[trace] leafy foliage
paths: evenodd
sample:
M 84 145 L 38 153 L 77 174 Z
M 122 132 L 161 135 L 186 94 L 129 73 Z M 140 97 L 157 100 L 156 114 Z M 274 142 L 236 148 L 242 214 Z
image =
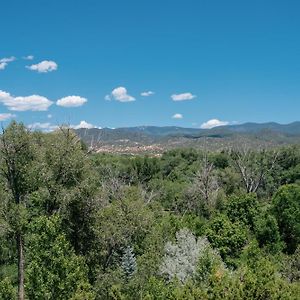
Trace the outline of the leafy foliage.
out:
M 156 157 L 144 156 L 131 156 L 91 153 L 71 129 L 63 127 L 52 133 L 30 132 L 21 124 L 14 122 L 4 130 L 0 142 L 0 299 L 15 299 L 22 285 L 22 273 L 25 285 L 25 299 L 228 299 L 298 299 L 300 292 L 299 274 L 300 210 L 300 189 L 299 185 L 300 147 L 296 146 L 260 151 L 240 149 L 210 152 L 193 149 L 174 149 Z
M 27 271 L 27 279 L 26 288 L 27 294 L 30 299 L 64 299 L 77 298 L 84 293 L 84 299 L 94 299 L 93 293 L 90 292 L 90 286 L 87 279 L 87 272 L 83 258 L 76 256 L 73 249 L 70 246 L 65 236 L 61 231 L 61 221 L 57 215 L 54 215 L 49 218 L 45 216 L 39 217 L 31 223 L 28 237 L 27 258 L 28 262 Z
M 296 185 L 287 185 L 280 188 L 276 194 L 274 198 L 274 213 L 277 220 L 282 237 L 286 244 L 286 249 L 288 253 L 293 253 L 296 249 L 300 241 L 300 186 Z

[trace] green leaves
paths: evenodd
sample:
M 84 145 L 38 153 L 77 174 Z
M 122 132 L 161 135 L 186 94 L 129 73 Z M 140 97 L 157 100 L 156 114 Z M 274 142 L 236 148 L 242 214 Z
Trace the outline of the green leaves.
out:
M 209 225 L 206 231 L 206 234 L 209 240 L 213 247 L 218 249 L 223 259 L 233 258 L 238 257 L 243 247 L 247 241 L 247 232 L 245 228 L 241 224 L 237 222 L 233 223 L 227 216 L 223 215 L 219 215 L 212 220 Z
M 297 247 L 300 242 L 300 186 L 295 184 L 293 185 L 287 185 L 280 188 L 276 194 L 273 201 L 274 208 L 273 211 L 278 223 L 279 229 L 283 239 L 286 244 L 286 251 L 289 253 L 293 253 Z
M 255 218 L 259 212 L 259 204 L 257 198 L 255 194 L 244 194 L 236 196 L 237 195 L 235 195 L 229 198 L 229 199 L 228 203 L 226 207 L 226 211 L 227 215 L 232 222 L 239 222 L 247 226 L 249 226 L 252 230 L 254 226 L 254 222 Z
M 87 270 L 83 258 L 76 256 L 61 229 L 61 222 L 58 214 L 51 217 L 39 217 L 32 221 L 30 225 L 30 231 L 28 237 L 26 250 L 28 263 L 26 271 L 26 290 L 27 294 L 30 299 L 69 299 L 75 297 L 77 293 L 85 293 L 87 299 L 94 299 L 90 286 L 87 279 Z

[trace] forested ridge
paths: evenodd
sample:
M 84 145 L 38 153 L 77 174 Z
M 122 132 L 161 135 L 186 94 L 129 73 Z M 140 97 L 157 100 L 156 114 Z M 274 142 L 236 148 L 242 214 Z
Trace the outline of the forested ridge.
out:
M 237 145 L 231 149 L 216 152 L 192 149 L 176 149 L 165 152 L 161 157 L 133 156 L 92 153 L 70 128 L 63 127 L 51 133 L 31 132 L 21 123 L 11 122 L 0 137 L 0 299 L 146 299 L 300 299 L 300 145 L 271 149 L 250 149 L 243 145 Z

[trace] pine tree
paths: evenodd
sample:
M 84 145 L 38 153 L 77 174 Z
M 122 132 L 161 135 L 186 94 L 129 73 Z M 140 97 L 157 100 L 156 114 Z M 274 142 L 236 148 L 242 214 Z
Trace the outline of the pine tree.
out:
M 127 246 L 124 251 L 121 262 L 121 265 L 124 273 L 127 279 L 131 278 L 132 276 L 135 272 L 137 268 L 135 255 L 133 250 L 131 246 Z

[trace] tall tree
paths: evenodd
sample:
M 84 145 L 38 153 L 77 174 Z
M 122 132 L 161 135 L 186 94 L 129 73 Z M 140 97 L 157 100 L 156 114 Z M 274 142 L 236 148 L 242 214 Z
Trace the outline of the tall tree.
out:
M 15 219 L 13 223 L 18 225 L 13 226 L 15 231 L 18 261 L 18 299 L 23 300 L 25 296 L 24 289 L 24 266 L 25 262 L 24 255 L 24 243 L 23 239 L 24 235 L 24 227 L 21 220 L 25 207 L 25 200 L 26 196 L 30 191 L 32 186 L 30 182 L 30 175 L 31 169 L 30 167 L 34 157 L 32 148 L 30 142 L 30 133 L 23 124 L 19 124 L 13 121 L 7 128 L 3 130 L 0 141 L 1 165 L 0 173 L 6 184 L 7 188 L 11 194 L 12 203 L 10 207 L 16 211 Z

